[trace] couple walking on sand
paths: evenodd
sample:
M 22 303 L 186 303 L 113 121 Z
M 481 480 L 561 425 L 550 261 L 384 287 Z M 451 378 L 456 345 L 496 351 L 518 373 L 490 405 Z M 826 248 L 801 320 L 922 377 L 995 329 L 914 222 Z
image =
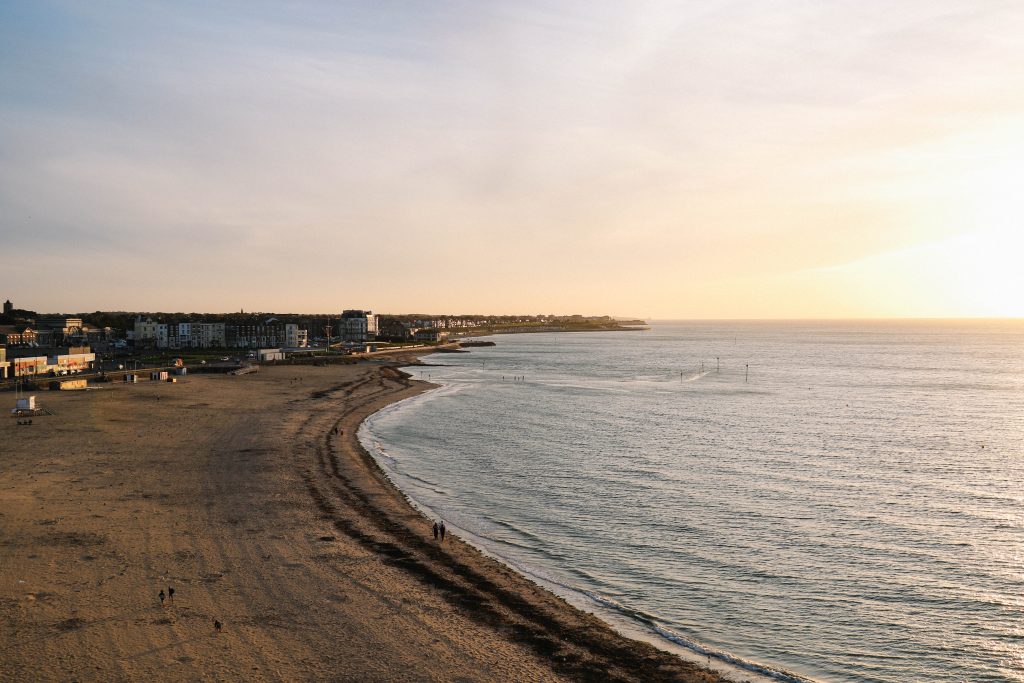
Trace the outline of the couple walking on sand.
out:
M 444 522 L 440 521 L 433 524 L 433 535 L 436 541 L 440 536 L 440 541 L 443 542 L 445 538 L 446 530 Z

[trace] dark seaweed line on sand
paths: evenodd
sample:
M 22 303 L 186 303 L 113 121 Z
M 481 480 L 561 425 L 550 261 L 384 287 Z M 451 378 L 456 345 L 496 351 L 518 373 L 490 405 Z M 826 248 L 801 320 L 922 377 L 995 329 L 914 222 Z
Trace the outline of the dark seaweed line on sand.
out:
M 564 622 L 548 609 L 529 600 L 517 591 L 506 589 L 426 539 L 422 533 L 392 519 L 344 474 L 331 440 L 331 433 L 341 418 L 324 427 L 322 439 L 316 439 L 316 458 L 320 481 L 307 471 L 302 476 L 312 499 L 337 530 L 426 585 L 442 591 L 471 618 L 533 649 L 537 654 L 550 662 L 554 671 L 577 680 L 661 680 L 718 681 L 715 675 L 640 641 L 629 641 L 593 617 L 580 613 L 585 622 L 593 618 L 593 624 L 581 628 Z M 348 408 L 342 418 L 353 416 L 361 420 L 369 416 L 368 406 L 388 393 L 405 394 L 411 386 L 407 375 L 387 366 L 377 377 L 315 393 L 313 399 L 328 398 L 332 393 L 343 392 Z M 352 429 L 346 437 L 370 475 L 386 487 L 392 486 L 373 458 L 363 449 Z M 338 505 L 357 511 L 358 519 L 368 522 L 372 528 L 364 531 L 338 513 Z M 355 401 L 352 397 L 361 386 L 369 387 L 376 380 L 379 389 Z M 590 656 L 586 659 L 570 650 L 578 648 Z M 393 380 L 390 391 L 384 379 Z M 485 561 L 497 562 L 479 555 Z

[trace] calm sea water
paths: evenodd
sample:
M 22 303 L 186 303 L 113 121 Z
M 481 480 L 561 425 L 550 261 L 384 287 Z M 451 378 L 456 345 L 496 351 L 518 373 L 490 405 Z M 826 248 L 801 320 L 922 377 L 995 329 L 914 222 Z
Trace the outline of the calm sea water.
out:
M 702 652 L 814 679 L 837 681 L 1024 681 L 1024 324 L 1011 322 L 938 323 L 695 323 L 657 324 L 648 332 L 511 335 L 492 337 L 497 347 L 428 357 L 433 367 L 410 370 L 444 387 L 381 412 L 364 425 L 362 436 L 406 494 L 521 570 L 590 602 L 597 612 Z

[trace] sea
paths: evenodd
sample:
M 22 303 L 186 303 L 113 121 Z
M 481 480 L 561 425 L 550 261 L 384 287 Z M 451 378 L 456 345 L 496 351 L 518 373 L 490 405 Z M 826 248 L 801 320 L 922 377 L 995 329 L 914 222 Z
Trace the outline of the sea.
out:
M 360 429 L 361 440 L 412 502 L 484 550 L 625 632 L 753 678 L 787 681 L 1024 681 L 1024 321 L 683 322 L 654 323 L 645 331 L 512 334 L 483 338 L 497 344 L 463 353 L 433 354 L 407 372 L 440 386 L 373 415 Z

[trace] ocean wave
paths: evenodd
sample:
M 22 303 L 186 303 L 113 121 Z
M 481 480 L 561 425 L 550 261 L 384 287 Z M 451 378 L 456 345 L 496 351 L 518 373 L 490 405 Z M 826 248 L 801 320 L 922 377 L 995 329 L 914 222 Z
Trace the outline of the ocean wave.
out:
M 813 679 L 806 678 L 797 674 L 762 664 L 756 663 L 724 651 L 711 648 L 696 641 L 685 637 L 665 627 L 652 622 L 651 627 L 663 638 L 703 656 L 707 656 L 752 673 L 785 683 L 814 683 Z

